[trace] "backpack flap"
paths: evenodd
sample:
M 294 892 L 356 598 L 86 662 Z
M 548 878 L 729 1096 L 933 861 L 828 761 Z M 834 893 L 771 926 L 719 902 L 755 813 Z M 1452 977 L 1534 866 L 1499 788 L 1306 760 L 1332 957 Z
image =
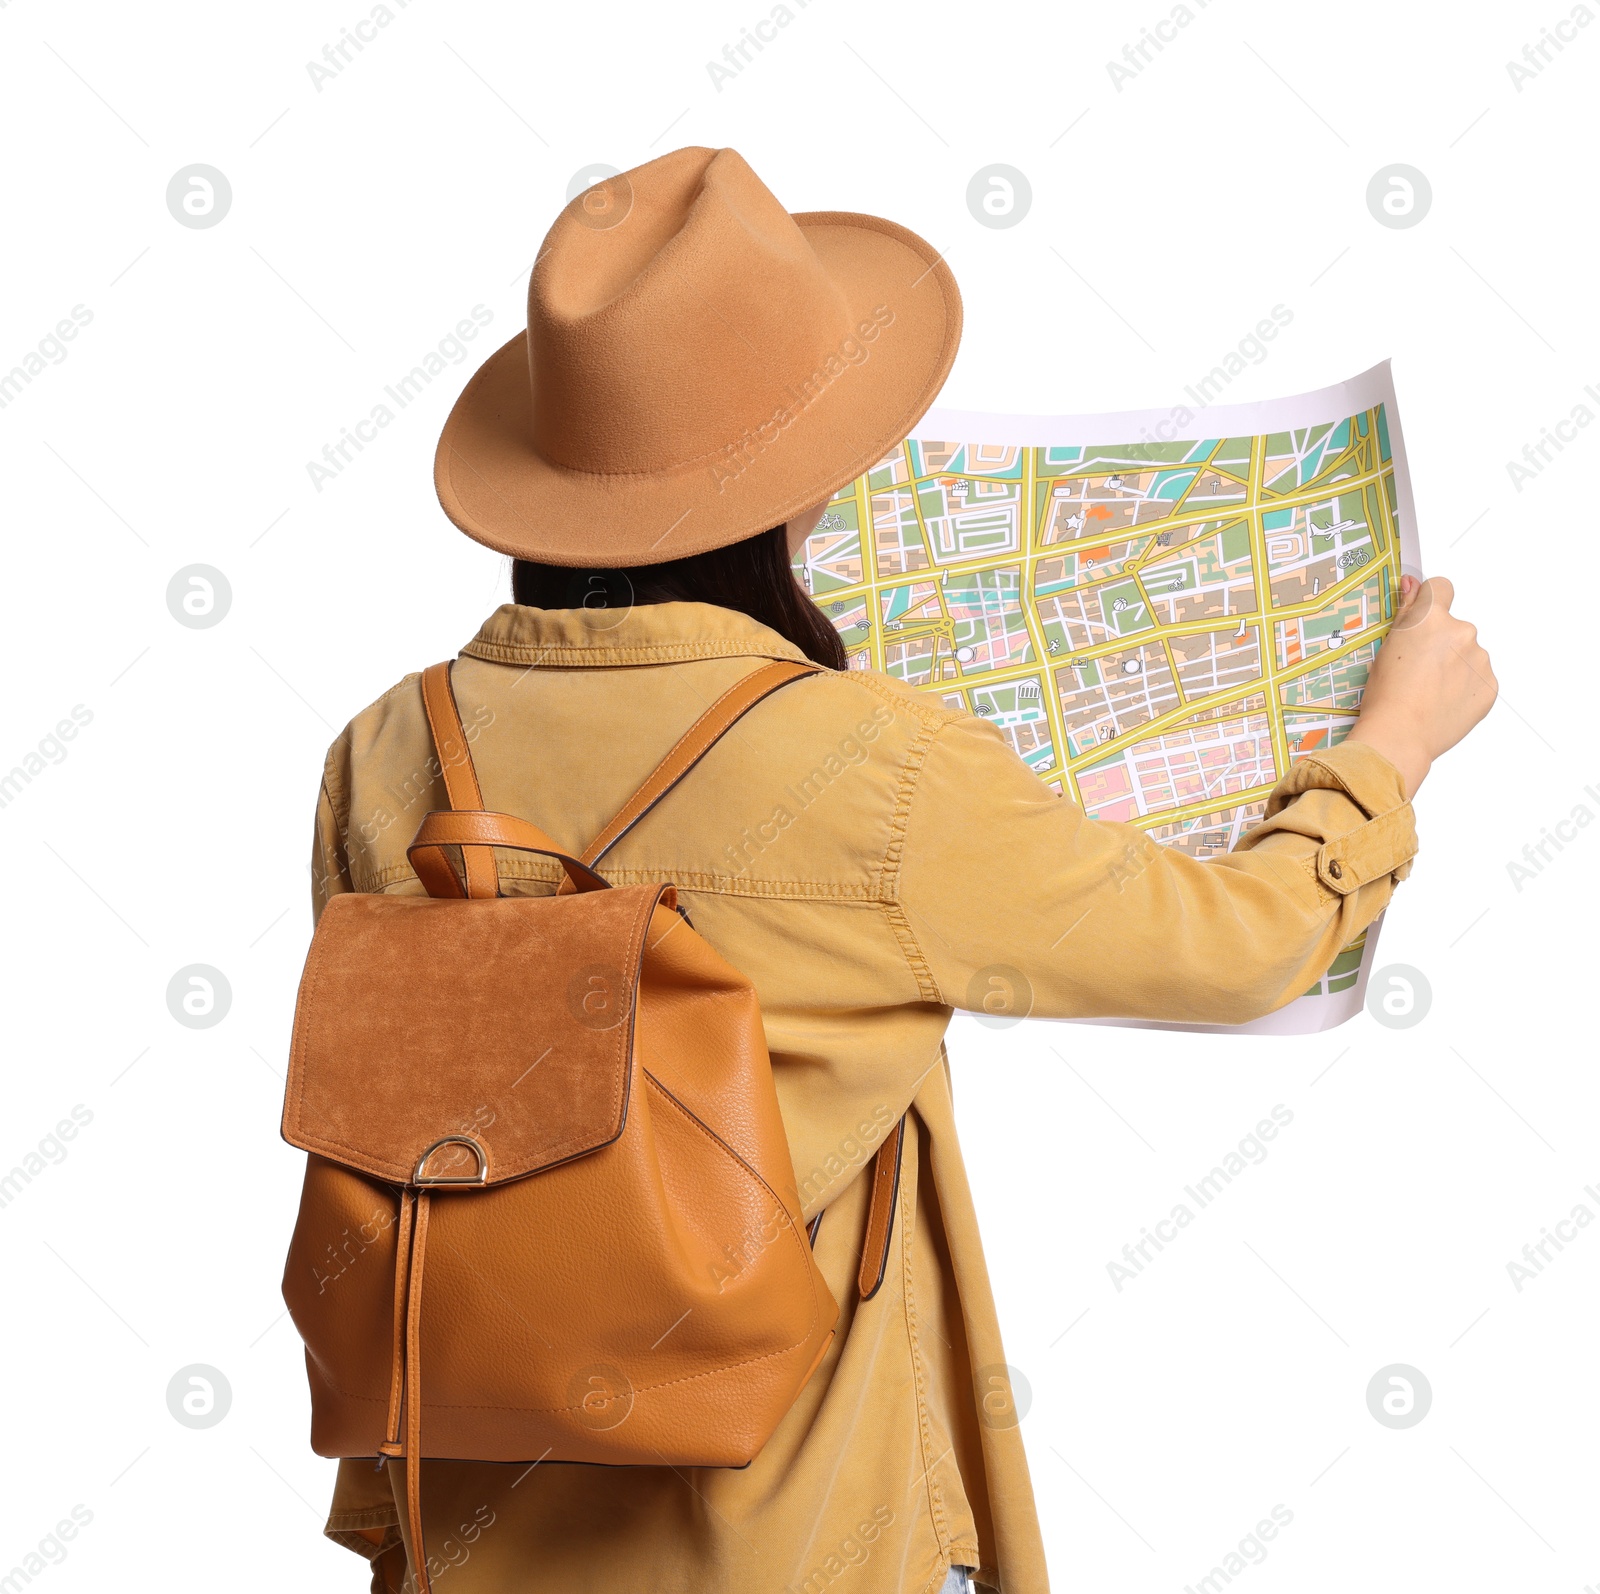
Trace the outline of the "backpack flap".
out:
M 282 1126 L 284 1139 L 299 1148 L 394 1184 L 498 1185 L 592 1152 L 621 1134 L 628 1107 L 634 1012 L 644 941 L 653 913 L 672 888 L 648 884 L 558 897 L 511 897 L 476 900 L 351 893 L 330 900 L 317 927 L 299 990 Z

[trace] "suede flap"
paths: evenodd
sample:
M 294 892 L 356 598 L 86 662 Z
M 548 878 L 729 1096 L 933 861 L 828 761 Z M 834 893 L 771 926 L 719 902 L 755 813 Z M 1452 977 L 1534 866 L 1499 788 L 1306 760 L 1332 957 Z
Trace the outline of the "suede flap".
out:
M 663 886 L 632 886 L 568 896 L 458 900 L 351 893 L 331 900 L 318 925 L 299 990 L 282 1130 L 289 1143 L 385 1180 L 411 1183 L 427 1157 L 426 1179 L 494 1185 L 595 1150 L 620 1135 L 627 1109 L 634 1012 L 644 936 Z

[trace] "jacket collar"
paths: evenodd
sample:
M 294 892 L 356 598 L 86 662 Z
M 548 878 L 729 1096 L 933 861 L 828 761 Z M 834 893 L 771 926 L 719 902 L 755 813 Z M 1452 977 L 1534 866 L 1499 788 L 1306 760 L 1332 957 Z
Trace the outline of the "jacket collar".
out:
M 738 611 L 703 603 L 675 602 L 634 606 L 625 610 L 591 609 L 544 609 L 507 603 L 496 610 L 462 651 L 464 655 L 496 663 L 568 667 L 649 665 L 716 657 L 739 656 L 805 661 L 805 653 L 772 630 Z

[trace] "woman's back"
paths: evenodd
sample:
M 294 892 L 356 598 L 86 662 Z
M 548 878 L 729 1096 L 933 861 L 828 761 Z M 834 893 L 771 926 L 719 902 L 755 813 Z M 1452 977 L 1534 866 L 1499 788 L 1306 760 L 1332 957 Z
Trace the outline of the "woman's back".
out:
M 1292 827 L 1268 823 L 1227 864 L 1202 864 L 1149 843 L 1130 827 L 1094 824 L 1038 781 L 989 724 L 869 672 L 823 672 L 791 684 L 754 707 L 602 860 L 612 882 L 672 880 L 696 929 L 756 985 L 805 1216 L 823 1215 L 816 1256 L 842 1311 L 836 1345 L 756 1462 L 741 1471 L 546 1466 L 519 1480 L 514 1469 L 467 1462 L 425 1462 L 430 1541 L 457 1531 L 461 1501 L 486 1501 L 498 1524 L 465 1565 L 462 1589 L 499 1587 L 533 1558 L 599 1589 L 825 1587 L 828 1564 L 859 1554 L 895 1571 L 867 1587 L 936 1587 L 951 1562 L 1002 1571 L 1012 1586 L 1043 1586 L 1043 1563 L 1020 1438 L 1006 1414 L 1005 1360 L 956 1137 L 942 1037 L 953 1006 L 982 1007 L 996 993 L 1012 1012 L 1238 1021 L 1290 999 L 1383 904 L 1415 844 L 1393 769 L 1359 744 L 1300 766 Z M 580 853 L 711 701 L 768 659 L 803 659 L 800 649 L 744 614 L 703 603 L 658 603 L 617 610 L 501 607 L 463 651 L 452 681 L 487 806 L 525 818 Z M 328 753 L 314 862 L 319 903 L 340 890 L 420 892 L 404 852 L 423 814 L 447 804 L 417 677 L 408 677 L 356 718 Z M 911 1108 L 885 1284 L 861 1303 L 855 1277 L 868 1210 L 865 1166 Z M 344 1462 L 330 1532 L 393 1509 L 391 1486 L 365 1464 Z M 502 856 L 503 890 L 553 892 L 560 868 L 537 855 Z M 1365 860 L 1342 898 L 1317 879 L 1316 858 L 1330 843 Z M 608 1522 L 605 1534 L 571 1533 L 573 1520 Z

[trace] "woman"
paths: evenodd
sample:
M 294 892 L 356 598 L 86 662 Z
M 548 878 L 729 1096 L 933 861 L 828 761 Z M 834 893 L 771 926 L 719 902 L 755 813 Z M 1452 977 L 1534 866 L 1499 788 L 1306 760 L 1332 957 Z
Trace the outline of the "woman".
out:
M 443 507 L 467 534 L 514 557 L 513 594 L 464 649 L 453 680 L 488 807 L 527 817 L 578 853 L 706 705 L 764 661 L 811 659 L 827 668 L 760 703 L 605 860 L 612 882 L 673 880 L 699 932 L 757 986 L 806 1219 L 825 1213 L 815 1253 L 841 1309 L 834 1346 L 755 1462 L 741 1470 L 426 1463 L 426 1538 L 452 1594 L 535 1589 L 723 1594 L 920 1591 L 977 1584 L 1028 1594 L 1048 1586 L 1034 1506 L 955 1124 L 941 1039 L 954 1006 L 980 1006 L 993 983 L 1030 991 L 1033 1014 L 1242 1023 L 1297 997 L 1387 902 L 1416 850 L 1409 800 L 1431 764 L 1488 710 L 1496 685 L 1471 627 L 1451 616 L 1448 582 L 1406 583 L 1402 618 L 1373 672 L 1363 712 L 1342 746 L 1295 764 L 1235 853 L 1207 864 L 1156 846 L 1130 827 L 1095 822 L 1040 783 L 989 724 L 869 671 L 847 672 L 839 638 L 793 581 L 789 561 L 832 495 L 908 435 L 946 377 L 960 333 L 960 302 L 949 269 L 919 237 L 871 216 L 786 213 L 736 153 L 688 148 L 588 192 L 557 219 L 531 276 L 528 331 L 491 358 L 464 391 L 442 435 L 435 474 Z M 420 891 L 404 852 L 423 812 L 446 805 L 416 676 L 408 677 L 354 720 L 329 753 L 316 822 L 316 904 L 338 891 Z M 395 1463 L 342 1462 L 327 1532 L 372 1560 L 374 1589 L 399 1589 L 408 1567 Z M 895 1218 L 879 1288 L 856 1288 L 873 1159 L 904 1115 Z M 521 854 L 504 862 L 505 889 L 546 894 L 559 878 L 549 859 Z

